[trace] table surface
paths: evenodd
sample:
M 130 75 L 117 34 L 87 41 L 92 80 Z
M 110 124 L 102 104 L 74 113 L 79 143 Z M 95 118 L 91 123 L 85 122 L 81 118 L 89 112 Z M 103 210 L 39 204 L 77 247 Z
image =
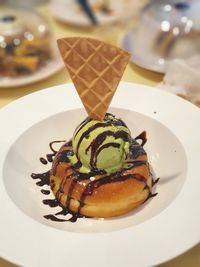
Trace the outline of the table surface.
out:
M 120 44 L 120 41 L 123 36 L 123 27 L 115 26 L 111 26 L 110 29 L 105 30 L 105 29 L 98 30 L 92 29 L 82 29 L 67 25 L 57 21 L 52 18 L 48 11 L 48 6 L 40 6 L 38 11 L 44 16 L 45 16 L 53 30 L 57 35 L 57 37 L 76 36 L 88 36 L 99 37 L 103 40 L 109 38 L 108 42 L 109 41 L 113 43 Z M 29 85 L 16 88 L 0 88 L 0 107 L 2 107 L 18 98 L 36 91 L 49 87 L 70 82 L 70 80 L 65 69 L 62 70 L 45 80 Z M 158 83 L 162 81 L 162 75 L 157 73 L 142 69 L 134 64 L 130 63 L 127 67 L 123 76 L 122 80 L 137 83 L 153 86 L 157 85 Z M 183 267 L 187 266 L 194 267 L 200 266 L 200 244 L 181 255 L 173 259 L 166 263 L 159 265 L 159 267 Z M 12 267 L 17 266 L 9 262 L 4 259 L 0 259 L 0 267 Z

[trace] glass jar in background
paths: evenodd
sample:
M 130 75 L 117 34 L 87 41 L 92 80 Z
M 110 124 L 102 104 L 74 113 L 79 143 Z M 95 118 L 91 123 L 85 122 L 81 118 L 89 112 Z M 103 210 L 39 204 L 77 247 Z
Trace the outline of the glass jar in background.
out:
M 51 59 L 52 55 L 52 46 L 51 39 L 52 37 L 51 32 L 47 23 L 43 18 L 32 10 L 15 8 L 8 7 L 4 7 L 0 9 L 0 76 L 7 77 L 18 77 L 31 74 L 37 71 L 43 66 Z
M 200 0 L 155 0 L 149 2 L 141 12 L 138 22 L 129 33 L 128 41 L 126 40 L 127 45 L 126 45 L 133 55 L 133 61 L 137 64 L 143 67 L 160 72 L 165 72 L 166 68 L 168 62 L 174 59 L 182 59 L 186 60 L 200 53 Z

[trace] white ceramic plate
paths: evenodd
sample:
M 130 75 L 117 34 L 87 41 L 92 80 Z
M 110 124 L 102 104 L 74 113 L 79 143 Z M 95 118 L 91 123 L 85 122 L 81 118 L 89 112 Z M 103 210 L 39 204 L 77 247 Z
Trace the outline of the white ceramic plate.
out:
M 53 197 L 41 195 L 40 189 L 29 175 L 33 172 L 45 172 L 51 167 L 40 163 L 39 158 L 50 152 L 48 145 L 50 141 L 67 139 L 71 137 L 75 127 L 86 115 L 79 98 L 72 84 L 63 85 L 47 89 L 24 97 L 1 109 L 0 114 L 1 135 L 0 142 L 0 240 L 0 256 L 22 266 L 36 267 L 45 266 L 64 266 L 103 267 L 112 267 L 153 266 L 175 257 L 198 243 L 200 239 L 200 205 L 200 196 L 199 192 L 200 184 L 198 163 L 200 156 L 200 144 L 199 140 L 200 132 L 200 112 L 198 108 L 176 96 L 158 89 L 136 84 L 121 82 L 109 110 L 122 118 L 129 127 L 134 137 L 144 130 L 147 130 L 148 141 L 145 145 L 153 171 L 161 178 L 156 188 L 158 195 L 136 210 L 124 216 L 103 220 L 80 218 L 76 223 L 64 222 L 55 222 L 44 219 L 43 215 L 56 212 L 58 208 L 50 208 L 41 203 L 43 199 Z
M 64 66 L 63 60 L 62 60 L 59 52 L 57 48 L 58 47 L 55 47 L 53 55 L 51 59 L 47 61 L 45 65 L 38 69 L 35 73 L 25 76 L 23 76 L 15 78 L 4 77 L 0 77 L 0 86 L 1 88 L 14 87 L 24 86 L 30 84 L 40 81 L 49 77 L 61 70 Z
M 86 16 L 84 12 L 82 12 L 79 6 L 76 2 L 77 1 L 69 0 L 52 0 L 50 4 L 50 10 L 53 16 L 57 19 L 65 23 L 70 24 L 81 27 L 89 27 L 93 26 L 90 21 L 88 17 Z M 122 0 L 118 1 L 110 0 L 110 6 L 112 11 L 110 14 L 106 14 L 99 11 L 95 11 L 95 15 L 100 25 L 108 25 L 118 21 L 122 18 L 123 14 L 123 11 L 127 10 L 128 5 L 130 9 L 134 4 L 135 6 L 135 1 L 131 0 L 125 1 Z M 91 6 L 95 6 L 99 3 L 98 2 L 97 0 L 91 0 L 89 1 L 91 5 Z M 133 11 L 134 13 L 134 8 Z

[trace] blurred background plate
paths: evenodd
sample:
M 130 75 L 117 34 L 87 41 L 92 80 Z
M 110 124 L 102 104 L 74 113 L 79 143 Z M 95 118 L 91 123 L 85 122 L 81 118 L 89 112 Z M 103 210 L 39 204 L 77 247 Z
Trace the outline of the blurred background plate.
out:
M 112 0 L 106 1 L 90 0 L 88 2 L 100 26 L 101 25 L 109 25 L 116 22 L 120 21 L 126 11 L 130 9 L 131 7 L 135 6 L 138 1 L 129 0 L 123 1 L 124 0 L 116 1 Z M 50 10 L 53 16 L 57 19 L 65 23 L 70 24 L 81 27 L 89 27 L 93 26 L 90 20 L 87 16 L 81 9 L 77 2 L 73 0 L 52 0 L 50 3 Z M 133 11 L 134 13 L 134 8 Z

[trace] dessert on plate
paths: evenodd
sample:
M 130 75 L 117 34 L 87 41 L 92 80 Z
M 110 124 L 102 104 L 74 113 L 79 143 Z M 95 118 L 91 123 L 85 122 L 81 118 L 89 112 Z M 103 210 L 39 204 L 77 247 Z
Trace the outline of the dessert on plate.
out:
M 79 215 L 91 217 L 111 217 L 124 214 L 143 203 L 151 195 L 152 181 L 152 176 L 149 167 L 146 153 L 142 146 L 135 140 L 131 138 L 130 132 L 122 120 L 117 118 L 111 114 L 106 114 L 105 118 L 101 122 L 88 118 L 78 127 L 74 134 L 73 141 L 70 141 L 63 145 L 55 157 L 50 175 L 50 184 L 56 198 L 62 206 Z
M 74 132 L 72 139 L 64 143 L 57 152 L 50 144 L 53 153 L 48 155 L 49 162 L 53 161 L 51 170 L 45 174 L 45 179 L 49 179 L 50 186 L 55 196 L 55 202 L 48 200 L 44 203 L 52 206 L 52 203 L 60 205 L 63 210 L 55 215 L 71 213 L 73 215 L 71 221 L 75 221 L 79 217 L 111 217 L 124 214 L 132 210 L 140 205 L 155 194 L 152 193 L 152 188 L 155 183 L 152 176 L 149 165 L 147 155 L 143 147 L 146 142 L 146 131 L 142 132 L 139 136 L 133 138 L 129 129 L 123 120 L 110 113 L 107 113 L 107 110 L 125 69 L 130 57 L 129 53 L 112 45 L 90 38 L 84 38 L 74 37 L 70 38 L 63 38 L 58 40 L 58 46 L 72 80 L 77 91 L 88 114 L 88 117 L 78 125 Z M 47 215 L 46 218 L 56 220 L 55 216 Z M 37 175 L 32 178 L 42 178 Z

